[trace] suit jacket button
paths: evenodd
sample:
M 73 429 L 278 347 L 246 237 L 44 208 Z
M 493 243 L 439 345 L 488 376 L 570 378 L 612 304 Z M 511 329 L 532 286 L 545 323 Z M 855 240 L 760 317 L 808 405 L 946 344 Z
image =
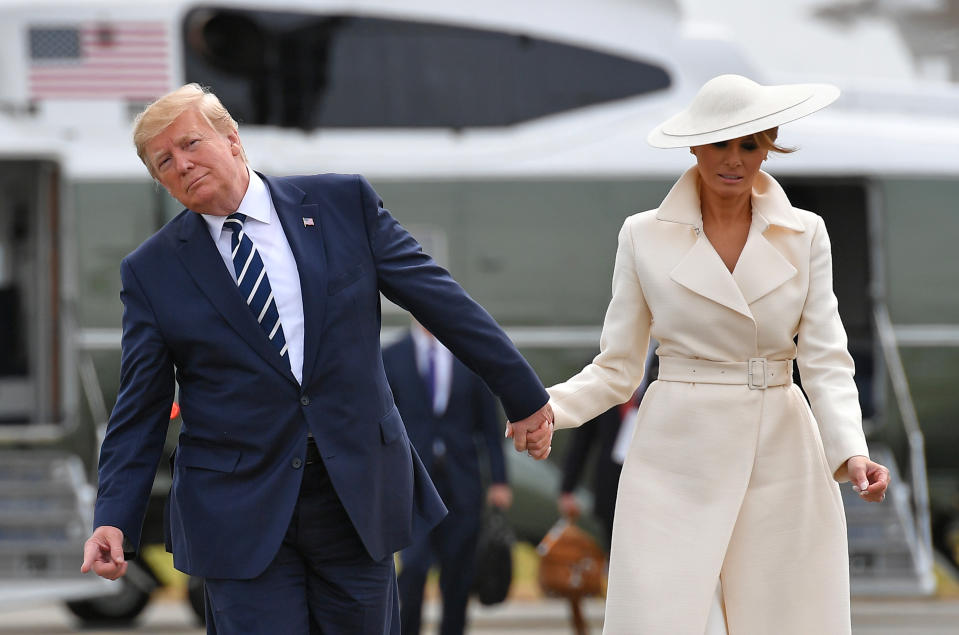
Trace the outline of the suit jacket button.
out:
M 310 403 L 310 398 L 306 396 L 302 396 L 300 399 L 300 403 L 304 406 L 308 406 Z
M 299 469 L 302 465 L 302 461 L 299 457 L 292 459 L 291 464 L 294 469 Z

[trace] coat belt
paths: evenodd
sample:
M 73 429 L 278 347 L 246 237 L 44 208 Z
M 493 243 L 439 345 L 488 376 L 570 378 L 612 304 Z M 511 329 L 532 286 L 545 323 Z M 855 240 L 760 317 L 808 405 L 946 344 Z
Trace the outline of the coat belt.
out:
M 693 359 L 670 357 L 660 357 L 658 379 L 665 381 L 738 385 L 745 385 L 752 389 L 764 389 L 771 386 L 780 386 L 792 383 L 792 360 L 769 360 L 759 357 L 742 362 L 722 362 L 699 359 Z

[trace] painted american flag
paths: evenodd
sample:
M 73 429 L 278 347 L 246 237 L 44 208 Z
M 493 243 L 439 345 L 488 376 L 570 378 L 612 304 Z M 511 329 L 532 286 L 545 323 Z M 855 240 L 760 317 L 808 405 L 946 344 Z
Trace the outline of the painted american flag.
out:
M 169 33 L 165 23 L 141 21 L 86 23 L 67 26 L 34 26 L 29 29 L 29 95 L 32 100 L 81 98 L 116 99 L 145 102 L 153 100 L 171 89 Z

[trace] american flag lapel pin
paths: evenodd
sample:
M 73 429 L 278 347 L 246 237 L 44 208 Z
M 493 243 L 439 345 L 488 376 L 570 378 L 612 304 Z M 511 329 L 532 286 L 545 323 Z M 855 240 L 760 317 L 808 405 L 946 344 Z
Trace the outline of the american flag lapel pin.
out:
M 313 227 L 315 226 L 314 219 L 311 217 L 304 217 L 302 218 L 303 226 L 306 227 Z

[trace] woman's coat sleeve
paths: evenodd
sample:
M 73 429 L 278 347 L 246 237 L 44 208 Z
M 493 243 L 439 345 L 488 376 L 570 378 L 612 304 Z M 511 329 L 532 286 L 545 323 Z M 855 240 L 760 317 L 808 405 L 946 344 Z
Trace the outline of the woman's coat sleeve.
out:
M 861 412 L 854 378 L 854 363 L 847 349 L 847 339 L 838 311 L 838 303 L 833 291 L 831 247 L 824 223 L 819 217 L 811 247 L 808 291 L 799 326 L 797 359 L 803 387 L 808 397 L 819 428 L 829 466 L 835 474 L 852 455 L 869 456 L 861 424 Z
M 620 231 L 612 281 L 612 297 L 606 313 L 600 344 L 600 354 L 579 373 L 567 381 L 547 389 L 557 428 L 566 428 L 578 426 L 614 406 L 628 400 L 640 383 L 643 375 L 650 330 L 651 316 L 637 275 L 631 226 L 631 216 Z

